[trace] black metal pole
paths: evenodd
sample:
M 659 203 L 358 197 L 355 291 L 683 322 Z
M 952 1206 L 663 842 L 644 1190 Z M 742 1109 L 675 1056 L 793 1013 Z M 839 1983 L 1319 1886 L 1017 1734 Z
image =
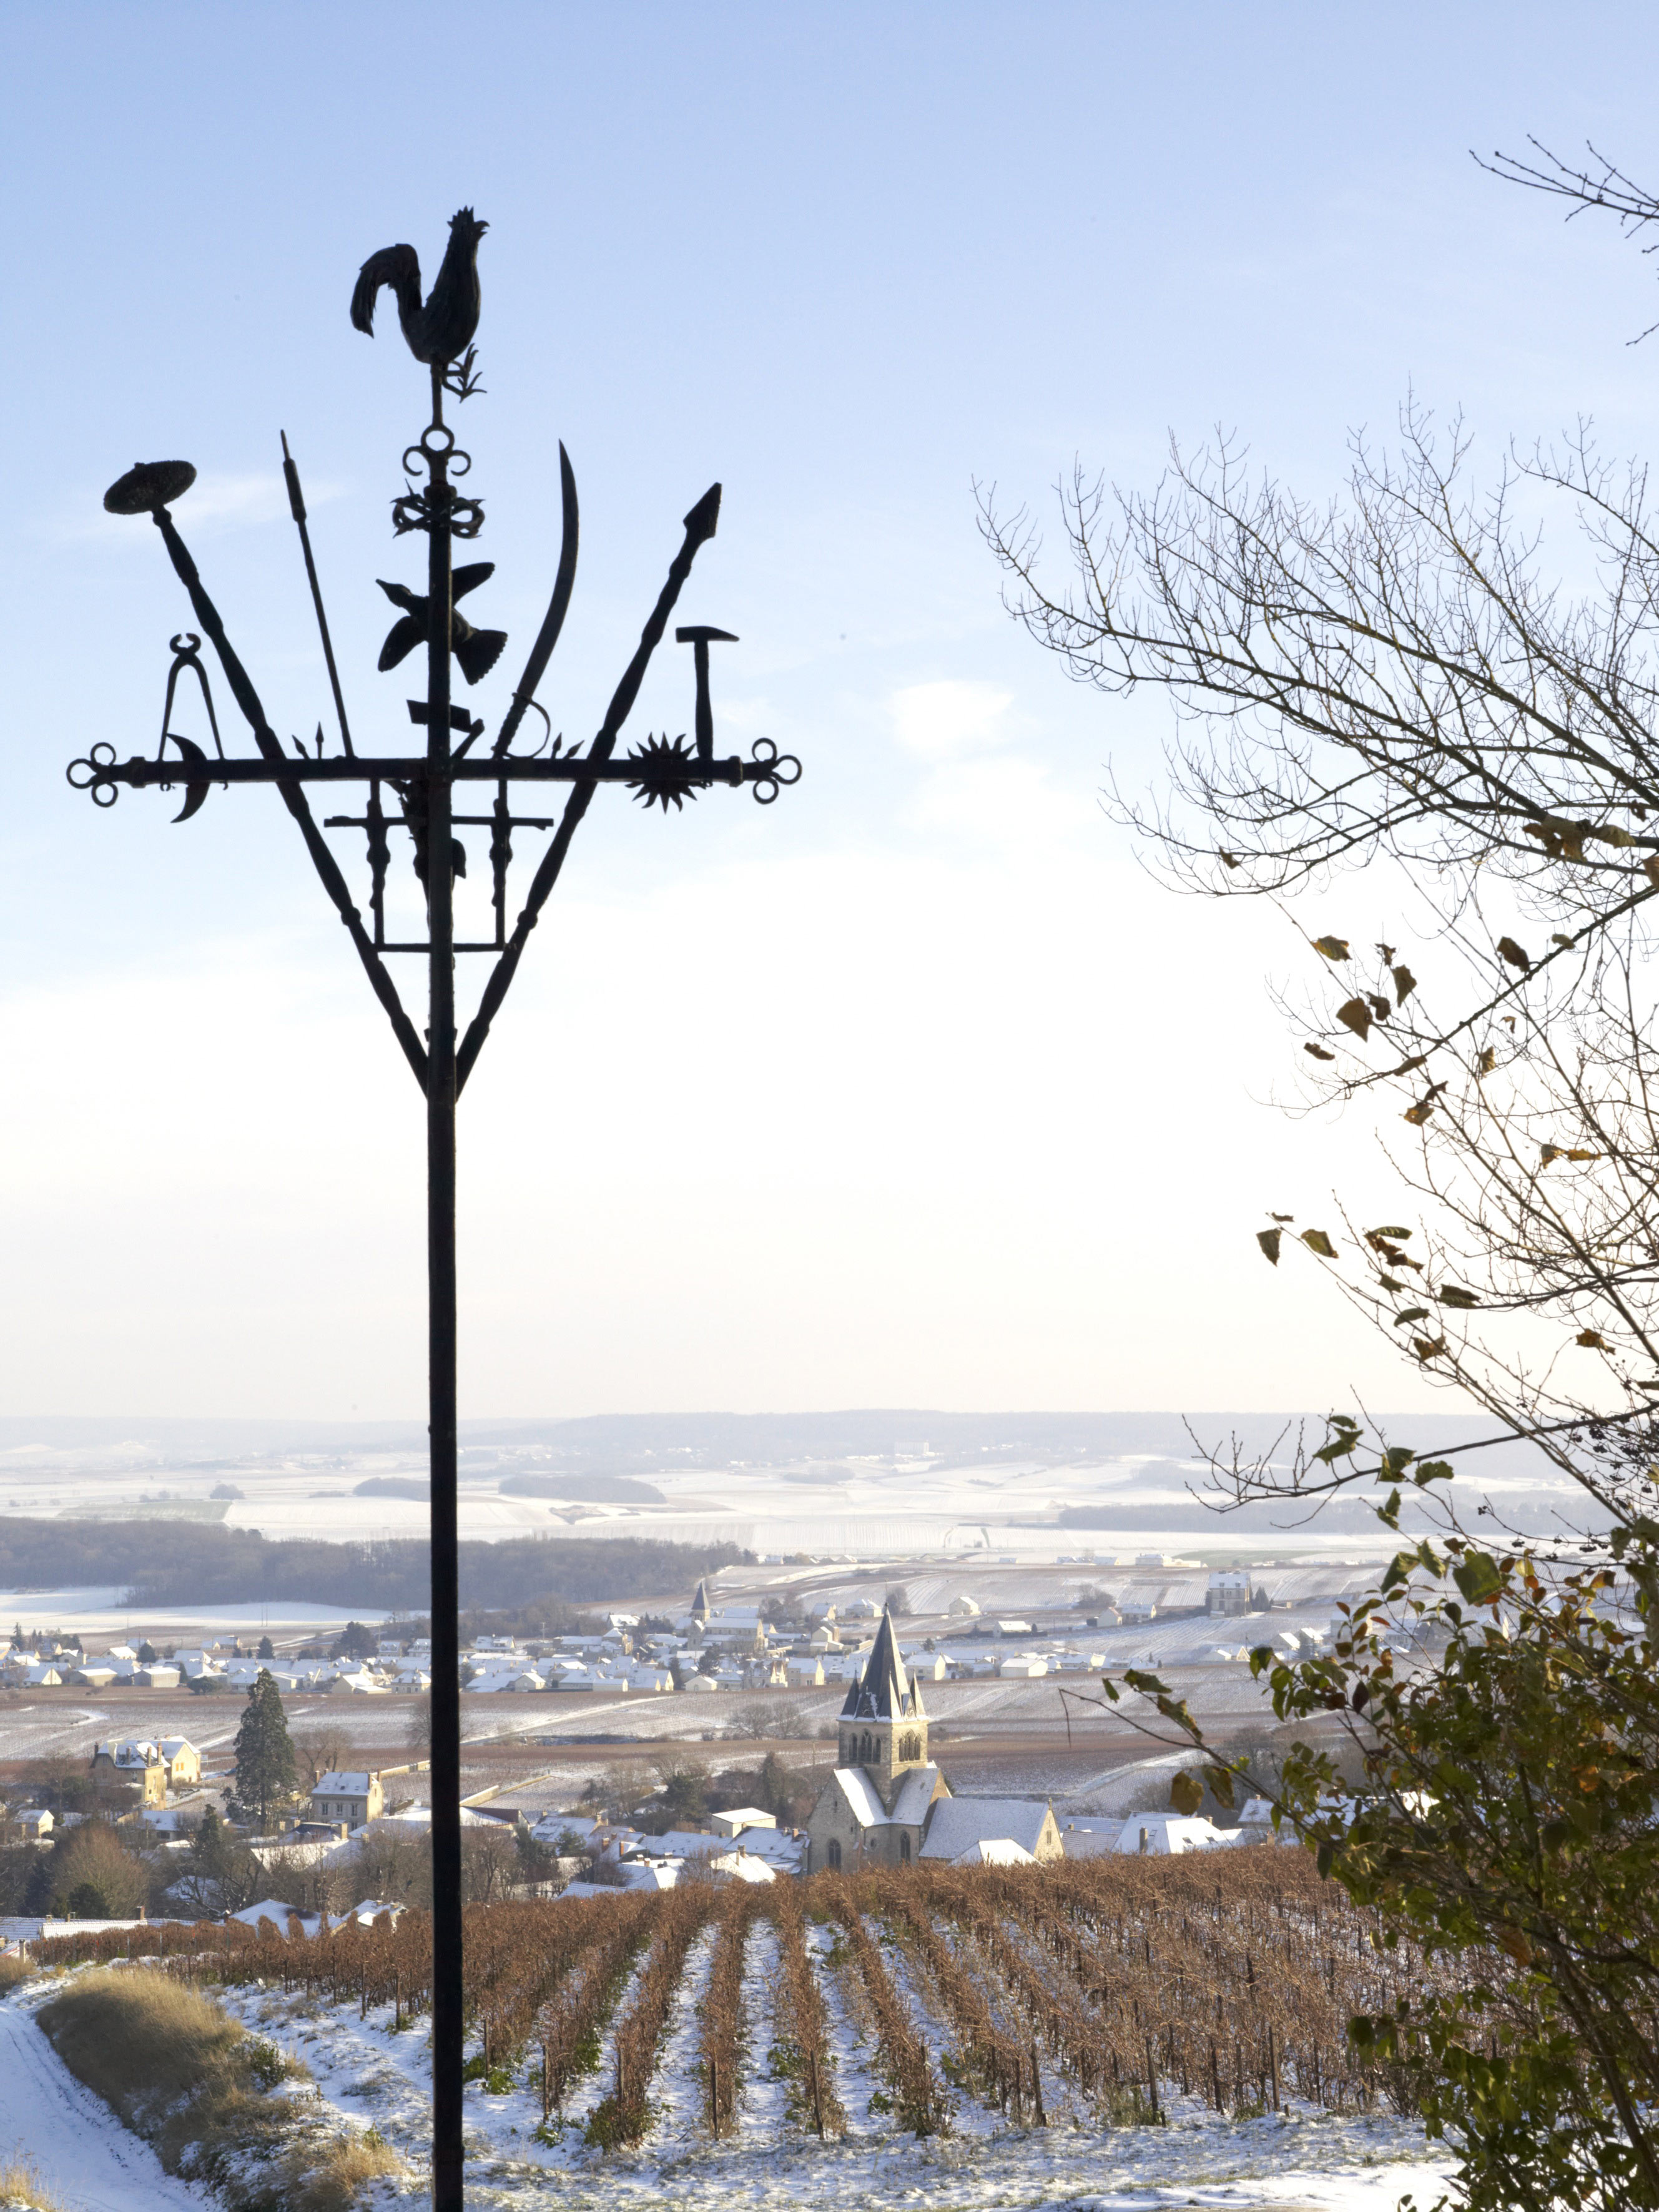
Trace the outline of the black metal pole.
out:
M 429 1027 L 427 1069 L 428 1128 L 432 1693 L 433 2212 L 463 2212 L 464 1986 L 461 1892 L 457 1504 L 456 1068 L 451 784 L 449 780 L 452 598 L 451 501 L 446 453 L 453 441 L 442 428 L 442 371 L 434 369 L 433 428 L 422 442 L 428 459 L 428 559 L 427 887 L 429 917 Z

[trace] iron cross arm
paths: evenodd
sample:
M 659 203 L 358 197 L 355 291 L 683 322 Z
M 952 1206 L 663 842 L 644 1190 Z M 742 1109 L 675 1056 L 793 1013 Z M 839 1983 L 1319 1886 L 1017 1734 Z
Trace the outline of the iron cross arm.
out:
M 193 757 L 154 759 L 137 755 L 122 763 L 108 744 L 99 744 L 67 769 L 70 782 L 105 807 L 115 802 L 118 787 L 171 789 L 182 785 L 199 805 L 212 785 L 379 783 L 417 786 L 437 781 L 467 783 L 623 784 L 647 799 L 666 804 L 715 785 L 752 786 L 757 801 L 768 805 L 800 775 L 799 763 L 793 756 L 781 755 L 770 739 L 760 738 L 747 761 L 738 756 L 704 759 L 683 749 L 683 741 L 652 740 L 620 758 L 587 760 L 579 749 L 554 757 L 460 757 L 436 765 L 425 756 L 379 757 L 361 754 L 227 759 L 210 757 L 196 747 Z

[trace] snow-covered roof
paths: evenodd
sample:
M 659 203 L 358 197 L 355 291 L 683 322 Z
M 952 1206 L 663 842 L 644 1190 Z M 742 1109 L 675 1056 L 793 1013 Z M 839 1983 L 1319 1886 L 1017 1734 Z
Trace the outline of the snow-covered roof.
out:
M 953 1797 L 941 1801 L 934 1809 L 921 1850 L 921 1857 L 954 1862 L 981 1842 L 1009 1840 L 1034 1855 L 1045 1825 L 1051 1818 L 1050 1807 L 1046 1800 Z
M 368 1771 L 331 1771 L 319 1777 L 311 1793 L 313 1796 L 331 1795 L 353 1796 L 368 1796 L 373 1778 Z
M 731 1837 L 747 1828 L 775 1828 L 777 1823 L 775 1816 L 761 1808 L 750 1806 L 720 1810 L 713 1817 L 717 1825 L 716 1832 Z
M 744 1830 L 735 1840 L 733 1848 L 783 1870 L 799 1872 L 805 1853 L 805 1844 L 799 1838 L 787 1831 L 775 1827 Z
M 890 1824 L 915 1826 L 923 1825 L 939 1780 L 939 1767 L 932 1764 L 902 1771 L 890 1813 L 866 1771 L 860 1768 L 838 1768 L 833 1771 L 832 1784 L 840 1788 L 860 1827 L 874 1827 Z
M 290 1917 L 306 1919 L 307 1916 L 297 1913 L 295 1908 L 281 1901 L 268 1899 L 228 1916 L 231 1919 L 256 1929 L 262 1920 L 272 1923 L 278 1933 L 287 1934 Z M 312 1926 L 316 1926 L 315 1917 L 312 1916 Z
M 1032 1853 L 1011 1838 L 1001 1838 L 992 1839 L 981 1839 L 962 1853 L 952 1863 L 960 1866 L 988 1865 L 1002 1866 L 1030 1865 L 1036 1863 Z
M 925 1821 L 940 1778 L 937 1765 L 930 1763 L 924 1766 L 905 1770 L 900 1778 L 890 1817 L 895 1823 L 909 1826 L 920 1826 Z
M 1115 1850 L 1123 1854 L 1180 1855 L 1194 1850 L 1233 1846 L 1239 1839 L 1239 1831 L 1221 1831 L 1206 1818 L 1149 1814 L 1133 1814 L 1124 1822 Z

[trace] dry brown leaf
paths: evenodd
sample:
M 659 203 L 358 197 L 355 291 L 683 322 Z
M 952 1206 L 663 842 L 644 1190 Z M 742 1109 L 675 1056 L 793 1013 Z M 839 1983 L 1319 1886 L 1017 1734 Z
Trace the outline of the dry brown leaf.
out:
M 1187 1769 L 1177 1771 L 1171 1781 L 1170 1788 L 1170 1801 L 1179 1814 L 1190 1816 L 1197 1813 L 1203 1803 L 1205 1792 L 1202 1783 Z
M 1425 1124 L 1433 1111 L 1432 1102 L 1425 1100 L 1407 1110 L 1403 1116 L 1408 1123 L 1419 1127 Z
M 1302 1232 L 1300 1240 L 1312 1251 L 1321 1257 L 1333 1258 L 1336 1256 L 1335 1248 L 1327 1234 L 1322 1230 L 1311 1229 Z
M 1415 1337 L 1413 1340 L 1413 1347 L 1419 1363 L 1425 1363 L 1433 1358 L 1443 1356 L 1447 1349 L 1444 1337 L 1431 1340 Z
M 1577 1335 L 1575 1341 L 1577 1346 L 1583 1348 L 1608 1351 L 1612 1348 L 1601 1333 L 1594 1329 L 1587 1328 Z
M 1524 973 L 1529 973 L 1532 963 L 1524 950 L 1511 937 L 1504 936 L 1498 940 L 1497 950 L 1504 962 Z
M 1356 996 L 1337 1009 L 1337 1018 L 1358 1035 L 1363 1042 L 1367 1038 L 1372 1022 L 1371 1010 L 1363 997 Z
M 1261 1249 L 1272 1264 L 1278 1266 L 1282 1231 L 1278 1227 L 1256 1232 L 1256 1240 Z
M 1334 1054 L 1316 1043 L 1307 1042 L 1303 1048 L 1305 1053 L 1319 1060 L 1325 1061 L 1332 1061 L 1337 1057 Z
M 1325 935 L 1311 941 L 1315 949 L 1318 951 L 1326 957 L 1334 962 L 1346 961 L 1349 957 L 1349 942 L 1332 935 Z
M 1401 1007 L 1417 987 L 1417 981 L 1409 968 L 1403 963 L 1392 968 L 1392 975 L 1397 996 L 1397 1003 Z

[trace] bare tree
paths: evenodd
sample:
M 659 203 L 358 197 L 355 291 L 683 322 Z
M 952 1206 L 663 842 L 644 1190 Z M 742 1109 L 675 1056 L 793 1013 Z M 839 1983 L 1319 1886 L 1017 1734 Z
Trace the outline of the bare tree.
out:
M 1076 471 L 1059 495 L 1071 580 L 1051 588 L 1030 519 L 982 499 L 982 521 L 1016 618 L 1080 681 L 1114 694 L 1159 685 L 1178 710 L 1166 789 L 1149 801 L 1113 800 L 1172 880 L 1212 895 L 1325 893 L 1361 863 L 1393 861 L 1414 944 L 1362 948 L 1340 924 L 1310 941 L 1322 981 L 1300 1004 L 1304 1103 L 1392 1093 L 1401 1117 L 1393 1152 L 1430 1225 L 1315 1223 L 1300 1237 L 1394 1340 L 1541 1449 L 1618 1520 L 1639 1508 L 1626 1463 L 1605 1449 L 1607 1423 L 1645 1429 L 1659 1391 L 1659 1260 L 1650 967 L 1659 866 L 1659 532 L 1644 466 L 1604 462 L 1581 423 L 1557 449 L 1510 453 L 1492 483 L 1476 482 L 1462 425 L 1440 431 L 1413 400 L 1391 453 L 1355 438 L 1346 497 L 1314 504 L 1250 469 L 1231 441 L 1172 460 L 1152 494 L 1114 491 Z M 1659 221 L 1659 204 L 1603 165 L 1602 176 L 1499 167 L 1639 228 Z M 1592 584 L 1575 592 L 1547 578 L 1540 508 L 1561 514 L 1585 547 Z M 1315 1498 L 1356 1479 L 1355 1444 L 1334 1433 L 1295 1466 L 1291 1487 Z M 1259 1492 L 1265 1470 L 1227 1464 L 1235 1498 Z M 1291 1223 L 1278 1215 L 1260 1233 L 1275 1264 Z
M 1012 613 L 1077 680 L 1114 694 L 1156 684 L 1177 708 L 1167 787 L 1151 802 L 1113 801 L 1175 882 L 1207 893 L 1356 898 L 1354 868 L 1385 860 L 1411 921 L 1363 951 L 1337 912 L 1308 944 L 1321 982 L 1297 1004 L 1305 1107 L 1370 1095 L 1400 1109 L 1390 1145 L 1406 1193 L 1393 1219 L 1270 1218 L 1256 1232 L 1266 1261 L 1312 1257 L 1425 1373 L 1457 1386 L 1574 1478 L 1590 1510 L 1546 1546 L 1460 1513 L 1450 1451 L 1421 1459 L 1345 1414 L 1281 1467 L 1215 1448 L 1223 1504 L 1288 1494 L 1313 1506 L 1359 1483 L 1396 1531 L 1418 1491 L 1414 1536 L 1349 1616 L 1331 1654 L 1292 1662 L 1264 1647 L 1252 1656 L 1279 1717 L 1325 1733 L 1289 1739 L 1278 1769 L 1224 1754 L 1154 1674 L 1127 1670 L 1128 1716 L 1212 1758 L 1171 1785 L 1182 1810 L 1252 1779 L 1357 1899 L 1463 1971 L 1434 2002 L 1355 2024 L 1356 2040 L 1413 2066 L 1431 2125 L 1462 2138 L 1459 2194 L 1477 2212 L 1571 2200 L 1608 2212 L 1659 2204 L 1659 1045 L 1652 902 L 1659 889 L 1659 535 L 1643 466 L 1604 462 L 1582 422 L 1557 448 L 1511 453 L 1483 488 L 1461 422 L 1442 432 L 1413 400 L 1391 453 L 1355 438 L 1346 495 L 1319 505 L 1290 494 L 1229 441 L 1172 460 L 1152 493 L 1115 492 L 1076 471 L 1059 495 L 1071 580 L 1050 588 L 1029 518 L 981 504 Z M 1487 166 L 1659 244 L 1659 202 L 1599 157 L 1577 171 L 1540 149 Z M 1573 590 L 1548 577 L 1542 515 L 1570 523 L 1588 581 Z
M 294 1741 L 308 1791 L 314 1790 L 323 1773 L 343 1771 L 351 1757 L 352 1747 L 350 1736 L 338 1723 L 326 1720 L 317 1727 L 295 1735 Z

